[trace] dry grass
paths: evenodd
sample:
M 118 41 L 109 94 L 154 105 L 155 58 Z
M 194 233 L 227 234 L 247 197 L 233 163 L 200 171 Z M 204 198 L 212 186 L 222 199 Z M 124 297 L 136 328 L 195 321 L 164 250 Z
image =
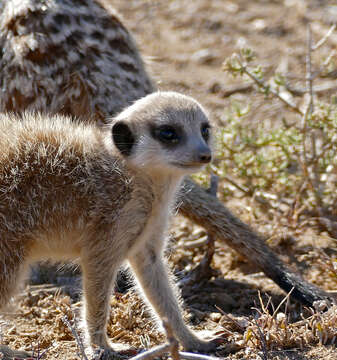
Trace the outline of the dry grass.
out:
M 266 1 L 180 0 L 148 2 L 115 0 L 115 4 L 124 16 L 127 26 L 133 30 L 144 54 L 152 57 L 152 70 L 158 80 L 160 88 L 181 91 L 195 97 L 205 105 L 219 125 L 227 124 L 228 110 L 233 103 L 250 104 L 250 115 L 242 120 L 244 125 L 254 126 L 264 120 L 274 127 L 287 113 L 290 124 L 294 119 L 284 104 L 275 99 L 266 102 L 264 95 L 253 92 L 252 87 L 242 87 L 243 82 L 221 71 L 223 61 L 243 45 L 250 47 L 257 53 L 267 78 L 279 69 L 288 75 L 292 86 L 302 90 L 305 86 L 305 34 L 307 21 L 311 20 L 314 39 L 320 39 L 330 29 L 336 6 L 330 1 Z M 228 359 L 301 360 L 336 360 L 337 307 L 333 306 L 323 312 L 320 304 L 313 310 L 306 309 L 291 301 L 287 301 L 276 311 L 284 296 L 274 284 L 248 262 L 226 247 L 216 243 L 212 266 L 219 273 L 210 281 L 183 287 L 189 318 L 196 330 L 220 334 L 230 346 Z M 310 218 L 303 221 L 299 217 L 278 216 L 278 209 L 262 211 L 256 198 L 238 190 L 229 181 L 222 181 L 219 195 L 236 214 L 263 234 L 277 253 L 291 266 L 298 269 L 308 280 L 328 290 L 337 291 L 336 263 L 336 242 Z M 63 319 L 67 318 L 72 325 L 80 319 L 81 302 L 75 303 L 56 289 L 31 287 L 19 299 L 17 304 L 0 317 L 1 343 L 17 349 L 34 350 L 35 358 L 77 360 L 81 358 L 74 335 Z M 108 333 L 111 339 L 136 348 L 149 348 L 164 342 L 164 335 L 155 327 L 151 315 L 136 294 L 129 292 L 112 297 Z M 169 254 L 171 264 L 180 278 L 188 274 L 204 257 L 206 232 L 181 218 L 176 218 L 172 228 L 172 249 Z M 313 64 L 326 59 L 337 46 L 337 34 L 332 34 L 329 40 L 313 54 Z M 317 99 L 331 100 L 335 95 L 333 91 L 317 92 Z M 331 60 L 330 75 L 336 69 L 337 61 L 335 55 Z M 247 89 L 227 96 L 232 86 Z M 292 98 L 301 109 L 301 98 L 294 94 Z M 215 355 L 224 356 L 224 352 Z

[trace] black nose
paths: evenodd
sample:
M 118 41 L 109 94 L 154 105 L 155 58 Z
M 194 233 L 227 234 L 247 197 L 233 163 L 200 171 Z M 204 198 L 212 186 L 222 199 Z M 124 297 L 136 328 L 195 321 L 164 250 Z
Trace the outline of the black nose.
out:
M 212 156 L 210 151 L 209 151 L 207 152 L 206 152 L 199 154 L 199 159 L 201 163 L 208 163 L 212 160 Z

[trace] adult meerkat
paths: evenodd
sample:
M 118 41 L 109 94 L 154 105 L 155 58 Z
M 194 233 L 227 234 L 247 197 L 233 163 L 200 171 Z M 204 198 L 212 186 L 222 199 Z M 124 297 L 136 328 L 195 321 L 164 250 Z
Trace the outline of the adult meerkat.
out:
M 103 6 L 104 1 L 92 0 L 8 0 L 0 2 L 0 63 L 1 74 L 0 83 L 2 89 L 7 89 L 0 95 L 0 110 L 5 111 L 16 111 L 31 110 L 52 113 L 59 113 L 81 117 L 84 121 L 88 119 L 87 113 L 93 114 L 100 122 L 105 120 L 107 115 L 114 115 L 138 99 L 154 91 L 155 88 L 145 70 L 143 63 L 133 39 L 114 10 Z
M 93 125 L 77 123 L 67 117 L 23 114 L 20 118 L 4 114 L 0 114 L 0 219 L 0 305 L 4 305 L 9 299 L 28 264 L 41 259 L 68 260 L 79 259 L 82 268 L 85 307 L 84 315 L 91 344 L 105 349 L 109 352 L 111 348 L 105 332 L 111 291 L 117 269 L 125 259 L 129 262 L 146 297 L 160 318 L 167 317 L 175 334 L 186 349 L 204 351 L 215 348 L 215 343 L 200 340 L 184 323 L 178 301 L 171 283 L 163 256 L 167 223 L 176 192 L 184 176 L 198 170 L 211 161 L 210 124 L 202 107 L 192 98 L 172 92 L 158 92 L 142 98 L 115 118 L 113 124 L 102 130 Z
M 145 69 L 141 58 L 132 37 L 118 16 L 105 0 L 0 0 L 0 82 L 0 111 L 13 111 L 20 112 L 27 109 L 76 116 L 86 121 L 88 112 L 94 115 L 100 124 L 106 116 L 112 116 L 136 99 L 154 91 L 155 87 Z M 190 179 L 186 179 L 183 186 L 188 190 L 181 192 L 179 212 L 201 225 L 220 242 L 225 242 L 261 270 L 287 292 L 291 291 L 291 296 L 310 306 L 317 300 L 325 299 L 329 296 L 321 290 L 305 281 L 285 265 L 258 234 L 229 211 L 219 200 L 215 199 Z

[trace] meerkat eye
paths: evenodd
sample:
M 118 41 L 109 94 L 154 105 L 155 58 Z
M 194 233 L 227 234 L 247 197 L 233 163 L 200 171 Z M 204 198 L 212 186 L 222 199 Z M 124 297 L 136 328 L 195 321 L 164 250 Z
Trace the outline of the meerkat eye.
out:
M 157 129 L 157 136 L 158 140 L 164 143 L 173 144 L 177 144 L 179 141 L 179 137 L 175 129 L 171 126 L 162 126 Z
M 205 141 L 208 141 L 210 136 L 210 125 L 208 124 L 203 124 L 201 128 L 201 134 Z

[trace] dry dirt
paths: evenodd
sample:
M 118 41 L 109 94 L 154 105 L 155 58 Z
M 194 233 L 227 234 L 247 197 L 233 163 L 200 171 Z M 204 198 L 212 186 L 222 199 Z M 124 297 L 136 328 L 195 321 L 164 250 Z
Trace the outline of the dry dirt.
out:
M 314 39 L 318 40 L 326 33 L 333 22 L 337 23 L 337 7 L 335 1 L 276 0 L 238 1 L 214 0 L 127 1 L 115 0 L 114 4 L 123 17 L 126 24 L 132 31 L 160 89 L 176 90 L 192 95 L 202 102 L 219 125 L 226 122 L 226 112 L 233 99 L 251 103 L 252 109 L 249 121 L 261 121 L 267 118 L 278 120 L 288 110 L 277 100 L 267 102 L 252 89 L 227 96 L 232 87 L 245 82 L 241 79 L 235 79 L 222 71 L 222 63 L 229 56 L 243 47 L 251 47 L 255 52 L 267 75 L 277 70 L 287 73 L 293 80 L 293 86 L 304 87 L 306 42 L 306 25 L 311 20 Z M 257 333 L 264 326 L 263 319 L 269 320 L 267 312 L 272 312 L 271 305 L 263 314 L 259 293 L 264 304 L 269 300 L 276 307 L 285 296 L 273 282 L 223 244 L 216 244 L 213 266 L 218 272 L 211 283 L 202 283 L 198 286 L 183 286 L 183 292 L 186 305 L 186 316 L 198 330 L 217 332 L 242 349 L 233 348 L 229 359 L 291 359 L 306 360 L 323 359 L 330 360 L 337 359 L 335 343 L 337 335 L 337 312 L 321 318 L 319 313 L 312 315 L 311 320 L 300 324 L 302 313 L 308 317 L 311 313 L 294 302 L 287 303 L 287 313 L 296 325 L 289 329 L 293 337 L 303 340 L 276 339 L 277 330 L 270 330 L 268 336 L 275 337 L 274 345 L 261 352 L 263 346 L 250 335 L 249 327 Z M 66 295 L 53 286 L 26 288 L 0 319 L 0 342 L 17 349 L 33 350 L 37 359 L 81 359 L 77 344 L 71 331 L 63 319 L 79 320 L 81 302 Z M 246 198 L 226 198 L 227 205 L 238 215 L 266 236 L 276 238 L 271 244 L 284 260 L 301 271 L 306 278 L 327 290 L 336 290 L 337 280 L 327 271 L 326 262 L 317 249 L 324 249 L 331 259 L 336 257 L 336 242 L 309 225 L 289 241 L 278 241 L 277 238 L 287 239 L 284 229 L 268 223 L 267 219 L 252 217 L 249 211 L 252 201 Z M 117 292 L 111 300 L 112 309 L 108 332 L 112 340 L 139 348 L 149 347 L 164 342 L 164 337 L 153 326 L 151 316 L 136 296 L 130 291 L 123 294 Z M 191 245 L 207 235 L 203 231 L 180 217 L 173 220 L 171 248 L 168 254 L 176 275 L 181 279 L 199 263 L 205 251 L 205 246 L 196 247 Z M 314 63 L 329 55 L 337 44 L 336 31 L 314 57 Z M 277 324 L 282 329 L 288 326 L 279 318 Z M 321 95 L 327 98 L 333 94 L 328 92 Z M 217 356 L 224 356 L 226 352 L 219 352 Z M 258 319 L 259 328 L 253 320 Z M 285 312 L 284 305 L 279 311 Z

